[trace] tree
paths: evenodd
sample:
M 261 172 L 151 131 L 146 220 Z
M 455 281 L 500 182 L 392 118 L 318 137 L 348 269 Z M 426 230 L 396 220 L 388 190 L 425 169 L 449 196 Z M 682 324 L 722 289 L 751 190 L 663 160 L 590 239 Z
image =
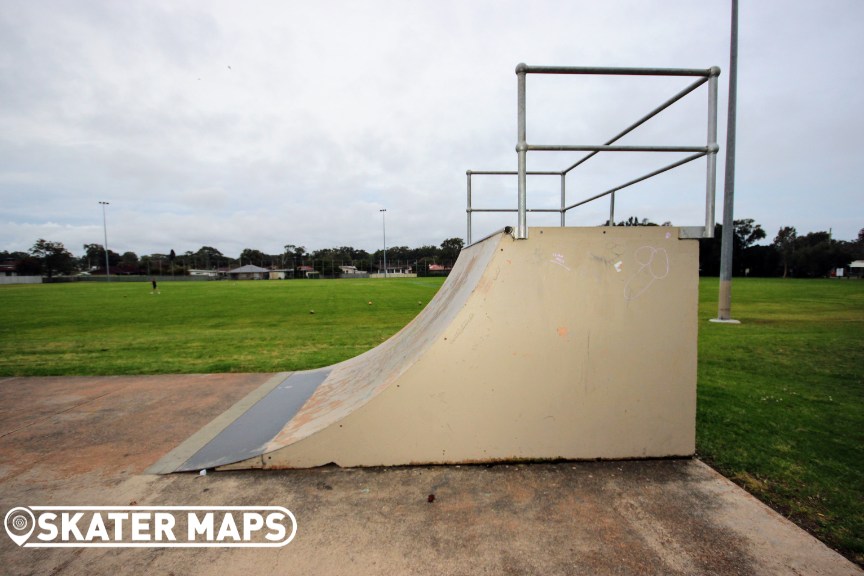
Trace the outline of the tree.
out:
M 246 248 L 241 252 L 240 257 L 242 263 L 249 264 L 253 264 L 261 267 L 265 267 L 267 256 L 262 252 L 258 250 Z
M 627 220 L 619 222 L 616 226 L 624 226 L 628 227 L 637 226 L 657 226 L 657 224 L 652 222 L 646 218 L 642 218 L 641 221 L 638 217 L 630 216 Z M 609 221 L 608 219 L 604 225 L 609 226 Z
M 104 247 L 100 244 L 84 244 L 85 255 L 80 260 L 80 266 L 84 267 L 89 271 L 100 269 L 104 271 L 105 261 L 105 254 Z M 117 253 L 109 249 L 108 256 L 109 267 L 113 269 L 120 264 L 122 257 Z
M 359 270 L 368 270 L 370 255 L 364 250 L 359 250 L 349 246 L 340 246 L 342 247 L 320 249 L 313 252 L 310 256 L 312 260 L 313 267 L 323 275 L 337 277 L 341 274 L 338 266 L 347 265 L 355 266 Z M 306 249 L 302 248 L 297 248 L 292 245 L 286 245 L 286 252 L 290 252 L 293 250 L 295 254 Z M 294 258 L 294 259 L 299 266 L 300 259 Z M 390 249 L 388 249 L 388 262 L 390 259 Z M 378 251 L 375 256 L 380 258 L 380 251 Z
M 291 244 L 286 244 L 283 249 L 283 254 L 281 257 L 282 267 L 289 267 L 294 270 L 298 267 L 304 265 L 304 259 L 308 257 L 305 247 Z
M 733 232 L 735 240 L 741 250 L 748 248 L 759 240 L 763 239 L 767 236 L 760 224 L 756 224 L 753 219 L 733 220 L 734 227 Z
M 455 262 L 464 246 L 464 242 L 461 238 L 456 237 L 452 238 L 446 239 L 441 243 L 441 259 L 452 265 Z
M 147 274 L 157 274 L 161 276 L 163 272 L 163 261 L 167 260 L 167 255 L 155 253 L 153 254 L 141 257 L 141 264 L 147 268 Z
M 755 242 L 766 237 L 764 230 L 752 219 L 733 220 L 733 243 L 732 250 L 734 275 L 741 275 L 756 268 L 766 257 L 754 246 Z M 722 244 L 722 224 L 715 224 L 714 237 L 700 240 L 700 271 L 701 275 L 715 276 L 719 275 Z M 760 269 L 759 273 L 765 276 L 774 272 Z
M 766 234 L 761 225 L 756 223 L 753 219 L 742 219 L 733 221 L 733 267 L 738 275 L 747 275 L 749 271 L 756 269 L 758 263 L 758 259 L 761 254 L 751 249 L 756 242 L 765 238 Z
M 39 275 L 42 271 L 42 260 L 26 254 L 25 255 L 17 259 L 15 270 L 18 275 L 26 276 L 33 275 Z
M 803 236 L 798 236 L 795 241 L 793 261 L 792 265 L 796 275 L 807 277 L 827 277 L 837 268 L 847 265 L 851 259 L 852 251 L 848 243 L 833 240 L 829 232 L 821 231 L 809 233 Z
M 104 250 L 101 244 L 84 244 L 83 247 L 85 251 L 85 255 L 82 258 L 82 264 L 86 263 L 86 269 L 88 272 L 100 266 L 100 262 L 104 263 Z
M 781 255 L 783 266 L 783 278 L 787 278 L 795 249 L 795 243 L 797 236 L 797 232 L 794 227 L 789 226 L 780 228 L 777 235 L 774 239 L 773 244 L 777 248 Z
M 309 256 L 304 246 L 297 246 L 293 248 L 293 256 L 296 260 L 301 261 Z
M 222 254 L 218 249 L 208 246 L 203 246 L 194 254 L 199 263 L 203 262 L 204 268 L 209 270 L 223 266 L 227 266 L 229 259 Z
M 72 271 L 74 264 L 74 256 L 59 242 L 53 242 L 39 239 L 30 250 L 30 254 L 35 258 L 41 261 L 43 270 L 50 279 L 54 273 L 64 274 Z
M 137 274 L 140 272 L 139 267 L 139 258 L 134 252 L 128 251 L 121 256 L 118 267 L 121 272 L 127 274 Z
M 860 229 L 856 240 L 852 242 L 852 258 L 856 260 L 860 259 L 864 259 L 864 228 Z
M 423 259 L 435 260 L 441 254 L 441 248 L 430 245 L 425 245 L 411 250 L 411 258 L 419 261 Z
M 387 249 L 387 259 L 389 264 L 396 265 L 407 262 L 411 259 L 411 250 L 406 246 L 392 246 Z

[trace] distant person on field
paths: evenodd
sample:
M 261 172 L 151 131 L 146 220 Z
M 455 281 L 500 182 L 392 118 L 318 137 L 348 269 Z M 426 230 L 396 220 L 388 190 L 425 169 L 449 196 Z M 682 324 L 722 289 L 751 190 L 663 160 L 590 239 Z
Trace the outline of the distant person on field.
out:
M 155 278 L 153 278 L 151 279 L 152 285 L 152 289 L 151 294 L 156 293 L 158 294 L 159 293 L 157 285 L 157 282 Z

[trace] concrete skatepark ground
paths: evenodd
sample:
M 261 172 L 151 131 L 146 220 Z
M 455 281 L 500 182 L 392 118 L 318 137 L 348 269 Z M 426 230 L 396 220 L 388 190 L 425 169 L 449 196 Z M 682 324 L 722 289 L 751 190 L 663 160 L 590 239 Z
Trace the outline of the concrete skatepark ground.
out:
M 54 505 L 281 505 L 292 511 L 298 520 L 297 536 L 287 547 L 272 549 L 20 549 L 6 536 L 0 538 L 0 560 L 5 574 L 359 574 L 864 574 L 863 571 L 763 505 L 697 459 L 343 469 L 332 467 L 287 471 L 250 471 L 152 476 L 143 472 L 171 449 L 273 375 L 267 374 L 225 374 L 214 375 L 0 379 L 0 503 L 4 512 L 15 506 Z

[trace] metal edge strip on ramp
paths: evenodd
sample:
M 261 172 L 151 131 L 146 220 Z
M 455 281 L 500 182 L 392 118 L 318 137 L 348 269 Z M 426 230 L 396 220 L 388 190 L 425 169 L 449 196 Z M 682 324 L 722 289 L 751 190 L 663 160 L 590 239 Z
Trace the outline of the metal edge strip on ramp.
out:
M 290 419 L 326 377 L 329 371 L 314 371 L 301 373 L 287 372 L 278 373 L 198 431 L 146 470 L 144 474 L 164 474 L 209 468 L 238 459 L 243 459 L 254 455 L 251 447 L 265 445 L 280 428 L 284 419 Z M 274 418 L 274 413 L 282 414 L 282 418 Z

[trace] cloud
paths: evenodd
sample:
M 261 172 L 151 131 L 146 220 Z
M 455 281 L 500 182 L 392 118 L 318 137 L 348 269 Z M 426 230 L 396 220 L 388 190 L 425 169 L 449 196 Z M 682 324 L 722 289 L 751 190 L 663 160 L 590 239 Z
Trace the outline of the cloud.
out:
M 416 246 L 465 235 L 466 170 L 516 168 L 516 64 L 698 67 L 721 66 L 720 145 L 724 145 L 729 19 L 727 2 L 613 0 L 609 2 L 494 2 L 418 1 L 230 2 L 158 1 L 145 4 L 9 0 L 0 14 L 0 190 L 4 204 L 0 249 L 27 250 L 38 237 L 64 242 L 76 254 L 84 243 L 102 242 L 100 201 L 108 201 L 109 247 L 141 253 L 194 250 L 209 244 L 232 256 L 247 247 L 272 252 L 291 242 L 312 249 L 344 245 L 373 250 L 380 244 L 380 208 L 387 208 L 388 244 Z M 856 97 L 864 86 L 864 71 L 851 64 L 863 45 L 857 30 L 864 4 L 840 0 L 819 6 L 769 0 L 741 6 L 737 217 L 753 217 L 769 230 L 793 224 L 801 231 L 834 228 L 835 237 L 852 239 L 862 224 L 855 221 L 861 124 Z M 682 87 L 681 79 L 614 79 L 530 76 L 529 81 L 529 142 L 594 143 L 607 139 Z M 705 161 L 699 162 L 617 195 L 618 214 L 691 225 L 701 219 Z M 598 156 L 567 178 L 568 203 L 673 160 L 637 156 Z M 628 137 L 630 143 L 705 142 L 705 89 Z M 477 202 L 515 207 L 515 182 L 478 184 Z M 568 224 L 595 225 L 609 217 L 606 201 L 568 213 Z M 557 206 L 560 184 L 539 181 L 530 188 L 529 204 Z M 579 156 L 531 153 L 528 167 L 562 169 Z M 477 215 L 474 237 L 515 222 L 515 215 Z M 528 223 L 557 224 L 558 216 L 532 216 Z M 722 190 L 723 157 L 720 153 L 718 190 Z

